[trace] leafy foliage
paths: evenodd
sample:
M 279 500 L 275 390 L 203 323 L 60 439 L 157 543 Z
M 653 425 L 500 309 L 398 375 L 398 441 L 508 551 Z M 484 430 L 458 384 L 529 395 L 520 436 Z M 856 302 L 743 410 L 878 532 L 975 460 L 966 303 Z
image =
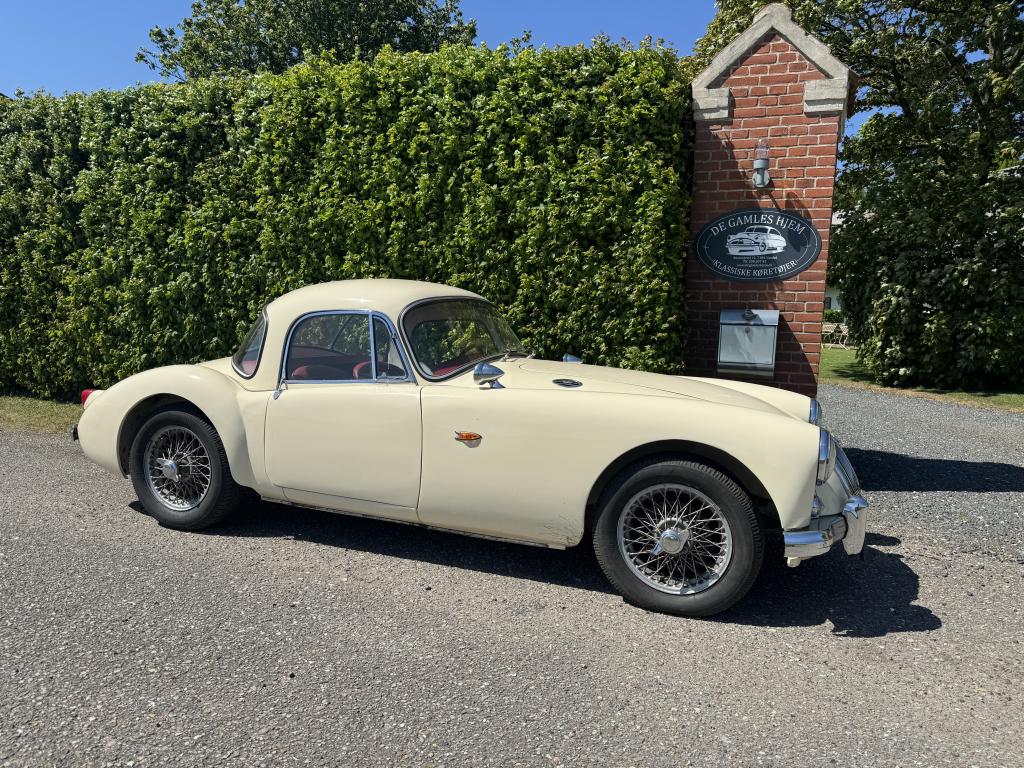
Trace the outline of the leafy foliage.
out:
M 473 43 L 476 24 L 463 22 L 458 0 L 362 0 L 197 0 L 192 3 L 192 13 L 176 27 L 151 29 L 150 38 L 156 50 L 141 49 L 135 58 L 165 76 L 183 80 L 239 72 L 282 72 L 310 55 L 332 52 L 340 59 L 372 55 L 386 45 L 397 51 L 435 51 L 446 43 Z
M 1019 0 L 790 0 L 793 16 L 827 42 L 835 53 L 863 77 L 856 108 L 873 112 L 857 136 L 844 141 L 835 205 L 844 217 L 831 242 L 830 278 L 840 287 L 844 310 L 864 362 L 877 382 L 966 388 L 1018 384 L 1024 352 L 1024 172 L 1024 3 Z M 720 13 L 699 46 L 694 66 L 711 59 L 767 0 L 719 0 Z
M 523 340 L 541 355 L 581 354 L 589 362 L 678 371 L 683 327 L 683 276 L 690 149 L 688 87 L 674 53 L 649 47 L 630 52 L 599 40 L 593 47 L 519 52 L 450 46 L 431 54 L 400 54 L 386 49 L 371 60 L 338 65 L 320 57 L 275 76 L 218 78 L 61 98 L 37 95 L 0 104 L 0 386 L 52 397 L 92 383 L 102 387 L 141 369 L 228 355 L 265 302 L 298 286 L 333 279 L 382 276 L 435 280 L 477 291 L 500 305 Z

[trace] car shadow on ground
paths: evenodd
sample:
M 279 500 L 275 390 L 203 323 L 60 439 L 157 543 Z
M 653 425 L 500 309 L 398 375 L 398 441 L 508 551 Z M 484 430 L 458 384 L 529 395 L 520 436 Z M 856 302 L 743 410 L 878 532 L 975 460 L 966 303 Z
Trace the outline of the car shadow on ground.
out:
M 928 608 L 912 604 L 918 597 L 919 578 L 900 555 L 884 552 L 874 547 L 898 545 L 899 539 L 869 533 L 866 561 L 835 551 L 791 569 L 785 567 L 778 537 L 770 542 L 762 575 L 747 598 L 714 621 L 773 627 L 815 626 L 831 621 L 833 634 L 854 637 L 877 637 L 893 632 L 922 632 L 938 628 L 942 623 Z M 615 593 L 605 579 L 588 542 L 564 551 L 533 547 L 476 538 L 390 522 L 258 501 L 237 514 L 229 522 L 210 531 L 211 535 L 263 538 L 284 538 L 502 576 L 610 594 Z M 130 507 L 142 513 L 141 505 L 133 501 Z
M 915 457 L 902 454 L 867 449 L 847 448 L 846 452 L 855 468 L 865 491 L 926 492 L 1024 492 L 1024 467 L 998 462 L 983 462 Z
M 918 599 L 920 578 L 900 554 L 884 551 L 878 548 L 898 545 L 901 541 L 894 537 L 868 533 L 863 558 L 847 556 L 840 545 L 825 555 L 805 561 L 796 568 L 786 568 L 781 552 L 781 540 L 769 546 L 761 576 L 747 597 L 731 610 L 717 617 L 718 621 L 750 625 L 781 627 L 812 626 L 829 622 L 835 635 L 850 637 L 878 637 L 897 632 L 925 632 L 938 629 L 943 623 L 929 608 L 913 603 Z

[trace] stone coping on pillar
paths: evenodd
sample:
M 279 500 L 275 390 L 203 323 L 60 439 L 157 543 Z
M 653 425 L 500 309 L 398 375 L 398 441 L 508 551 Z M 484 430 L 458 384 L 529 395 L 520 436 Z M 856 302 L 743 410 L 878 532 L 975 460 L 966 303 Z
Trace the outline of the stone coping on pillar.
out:
M 722 77 L 769 33 L 776 33 L 788 42 L 824 74 L 825 78 L 806 84 L 804 91 L 804 113 L 808 115 L 839 114 L 844 121 L 851 101 L 851 90 L 856 87 L 859 77 L 848 67 L 837 59 L 823 42 L 810 35 L 792 20 L 790 9 L 782 3 L 774 3 L 765 7 L 756 15 L 752 24 L 715 57 L 709 65 L 694 79 L 692 86 L 694 118 L 698 121 L 726 123 L 731 117 L 730 91 L 728 87 L 714 87 L 716 82 Z

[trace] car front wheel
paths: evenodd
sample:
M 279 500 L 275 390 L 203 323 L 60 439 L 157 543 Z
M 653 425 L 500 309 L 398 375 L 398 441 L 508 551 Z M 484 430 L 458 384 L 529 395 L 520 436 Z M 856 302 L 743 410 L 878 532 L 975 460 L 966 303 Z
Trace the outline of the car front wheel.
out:
M 646 609 L 686 616 L 710 616 L 730 608 L 748 592 L 760 571 L 764 549 L 763 534 L 749 497 L 732 479 L 720 471 L 697 462 L 670 459 L 647 461 L 624 472 L 602 496 L 593 534 L 596 556 L 608 579 L 628 601 Z
M 232 479 L 223 445 L 215 429 L 206 421 L 195 414 L 184 410 L 165 410 L 157 413 L 148 419 L 136 435 L 130 450 L 130 474 L 135 491 L 147 512 L 165 526 L 186 530 L 198 530 L 218 524 L 238 506 L 242 489 Z

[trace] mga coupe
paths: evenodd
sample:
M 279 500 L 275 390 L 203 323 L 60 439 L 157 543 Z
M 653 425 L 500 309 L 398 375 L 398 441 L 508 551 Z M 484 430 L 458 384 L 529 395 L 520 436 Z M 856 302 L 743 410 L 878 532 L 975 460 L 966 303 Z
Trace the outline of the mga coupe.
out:
M 769 532 L 781 530 L 785 556 L 791 566 L 841 543 L 848 554 L 860 553 L 865 538 L 865 506 L 856 474 L 839 444 L 822 425 L 817 400 L 779 389 L 734 381 L 657 374 L 533 358 L 495 307 L 476 293 L 435 284 L 381 279 L 325 283 L 294 290 L 267 305 L 232 357 L 197 364 L 165 366 L 132 376 L 105 390 L 84 390 L 85 411 L 71 433 L 89 459 L 131 480 L 143 507 L 161 524 L 190 531 L 215 525 L 242 504 L 248 489 L 269 500 L 556 548 L 571 547 L 589 536 L 607 578 L 627 600 L 652 610 L 702 617 L 723 611 L 743 597 L 759 574 Z

